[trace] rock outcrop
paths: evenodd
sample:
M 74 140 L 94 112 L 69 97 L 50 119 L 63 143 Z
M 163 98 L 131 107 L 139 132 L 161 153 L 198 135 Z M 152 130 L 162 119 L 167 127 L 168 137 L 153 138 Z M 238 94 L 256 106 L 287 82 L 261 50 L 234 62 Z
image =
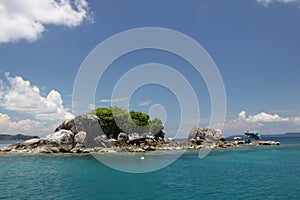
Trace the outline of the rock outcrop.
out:
M 198 128 L 194 127 L 190 132 L 187 140 L 178 141 L 171 139 L 166 139 L 158 137 L 154 137 L 151 133 L 146 133 L 142 134 L 134 133 L 128 134 L 120 132 L 116 139 L 107 137 L 103 132 L 100 126 L 100 120 L 96 115 L 90 114 L 76 116 L 74 119 L 65 121 L 56 128 L 54 133 L 52 133 L 43 138 L 34 138 L 21 143 L 14 144 L 4 148 L 0 148 L 0 152 L 34 153 L 41 153 L 45 154 L 54 153 L 79 153 L 102 152 L 117 152 L 121 151 L 132 152 L 140 152 L 160 150 L 171 150 L 194 149 L 199 149 L 204 147 L 215 148 L 229 148 L 238 147 L 246 142 L 241 138 L 234 138 L 233 141 L 226 141 L 221 131 L 211 128 Z M 253 146 L 266 145 L 279 145 L 279 142 L 269 141 L 255 141 L 249 144 Z
M 5 148 L 0 149 L 0 152 L 16 152 L 43 153 L 74 152 L 78 153 L 83 152 L 92 152 L 104 149 L 114 148 L 114 144 L 108 140 L 106 136 L 103 132 L 100 126 L 99 119 L 96 115 L 90 114 L 86 115 L 80 115 L 71 120 L 65 121 L 56 128 L 54 133 L 52 133 L 43 138 L 36 138 L 28 140 L 22 143 L 17 143 Z
M 45 139 L 50 141 L 54 141 L 53 142 L 59 145 L 64 144 L 68 144 L 72 145 L 74 142 L 74 133 L 72 132 L 73 131 L 67 130 L 62 129 L 58 131 L 51 134 L 47 135 Z M 28 141 L 27 142 L 28 144 Z
M 92 114 L 86 114 L 84 115 L 79 115 L 74 118 L 75 119 L 65 121 L 60 125 L 57 127 L 55 131 L 66 130 L 68 130 L 74 133 L 75 139 L 74 138 L 75 146 L 78 142 L 78 145 L 87 148 L 100 147 L 98 146 L 107 148 L 112 147 L 112 146 L 111 142 L 107 141 L 107 138 L 100 126 L 100 120 L 96 115 Z
M 266 146 L 273 145 L 280 145 L 280 142 L 272 141 L 264 141 L 257 140 L 253 141 L 247 145 L 252 146 L 265 146 L 268 145 Z

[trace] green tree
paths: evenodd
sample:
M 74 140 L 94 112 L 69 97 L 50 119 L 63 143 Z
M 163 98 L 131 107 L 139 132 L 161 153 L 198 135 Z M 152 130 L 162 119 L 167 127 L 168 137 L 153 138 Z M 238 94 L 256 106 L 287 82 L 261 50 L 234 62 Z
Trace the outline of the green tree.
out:
M 121 108 L 115 107 L 110 107 L 108 108 L 98 108 L 92 111 L 93 114 L 97 115 L 100 120 L 100 125 L 105 134 L 109 137 L 117 138 L 117 137 L 120 132 L 124 132 L 128 134 L 136 132 L 140 134 L 147 133 L 151 132 L 154 136 L 159 137 L 164 137 L 164 132 L 162 131 L 164 127 L 160 119 L 156 118 L 151 121 L 149 115 L 141 112 L 137 112 L 132 110 L 129 113 L 125 110 Z
M 130 116 L 134 123 L 139 126 L 147 126 L 149 122 L 150 116 L 147 114 L 141 112 L 137 112 L 132 110 L 130 112 Z
M 120 119 L 120 120 L 124 118 L 125 118 L 125 121 L 128 121 L 128 115 L 125 111 L 120 108 L 116 107 L 110 107 L 108 108 L 98 108 L 92 111 L 93 114 L 97 115 L 97 116 L 100 120 L 100 125 L 105 134 L 110 138 L 111 137 L 116 138 L 121 131 L 122 133 L 122 131 L 117 124 L 115 118 Z
M 155 118 L 151 121 L 150 122 L 149 124 L 150 128 L 150 132 L 157 137 L 165 138 L 164 137 L 165 133 L 163 132 L 163 128 L 164 128 L 161 120 L 157 118 Z

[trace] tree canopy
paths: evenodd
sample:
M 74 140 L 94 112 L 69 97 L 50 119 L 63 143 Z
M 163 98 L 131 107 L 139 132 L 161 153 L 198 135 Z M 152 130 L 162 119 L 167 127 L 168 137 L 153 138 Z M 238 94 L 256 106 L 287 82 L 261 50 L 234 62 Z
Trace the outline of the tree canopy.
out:
M 93 114 L 97 115 L 100 120 L 100 125 L 102 129 L 107 136 L 111 138 L 117 138 L 118 134 L 122 132 L 129 134 L 134 133 L 142 134 L 146 134 L 150 133 L 157 137 L 164 137 L 163 126 L 162 121 L 156 117 L 151 121 L 149 115 L 141 112 L 137 112 L 132 110 L 129 112 L 121 108 L 117 107 L 108 107 L 106 108 L 98 108 L 92 111 Z

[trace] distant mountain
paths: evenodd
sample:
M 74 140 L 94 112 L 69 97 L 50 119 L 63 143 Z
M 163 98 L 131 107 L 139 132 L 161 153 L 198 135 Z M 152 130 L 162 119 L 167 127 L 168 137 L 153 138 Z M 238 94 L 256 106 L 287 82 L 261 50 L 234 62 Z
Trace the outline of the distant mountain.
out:
M 291 132 L 283 134 L 286 136 L 293 137 L 300 137 L 300 132 Z
M 300 137 L 300 132 L 287 132 L 289 133 L 277 134 L 261 134 L 262 138 L 278 137 Z M 240 137 L 245 138 L 245 135 L 233 135 L 231 136 L 230 136 L 225 139 L 230 140 L 231 140 L 235 137 Z
M 0 135 L 0 140 L 27 140 L 35 138 L 40 138 L 37 136 L 30 136 L 19 134 L 15 135 L 1 134 Z

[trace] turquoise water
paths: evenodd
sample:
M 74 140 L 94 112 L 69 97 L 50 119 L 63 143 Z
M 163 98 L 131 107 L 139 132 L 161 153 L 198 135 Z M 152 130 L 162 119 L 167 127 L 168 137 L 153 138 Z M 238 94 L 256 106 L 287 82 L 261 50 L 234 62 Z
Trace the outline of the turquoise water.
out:
M 65 155 L 14 155 L 4 154 L 0 155 L 0 199 L 118 199 L 237 199 L 300 199 L 300 138 L 285 139 L 285 144 L 278 146 L 258 147 L 234 149 L 222 149 L 214 150 L 203 159 L 199 159 L 197 150 L 186 152 L 180 159 L 162 170 L 144 174 L 131 174 L 117 171 L 107 167 L 96 160 L 93 156 Z

